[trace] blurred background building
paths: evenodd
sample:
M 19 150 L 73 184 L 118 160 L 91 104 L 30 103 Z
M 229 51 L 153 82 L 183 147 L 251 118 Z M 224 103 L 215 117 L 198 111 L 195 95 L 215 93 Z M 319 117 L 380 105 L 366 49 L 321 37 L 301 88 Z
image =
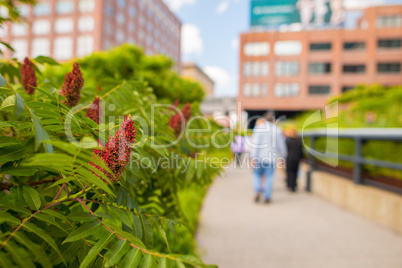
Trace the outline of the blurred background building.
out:
M 213 96 L 214 92 L 214 81 L 196 64 L 192 62 L 187 62 L 189 63 L 182 63 L 181 75 L 186 78 L 189 79 L 199 82 L 204 88 L 207 97 L 209 97 Z
M 178 19 L 168 8 L 162 0 L 38 0 L 36 7 L 20 6 L 21 14 L 26 18 L 26 23 L 18 24 L 6 23 L 6 27 L 0 30 L 0 40 L 11 44 L 15 52 L 8 51 L 4 54 L 8 58 L 15 57 L 20 60 L 27 56 L 34 57 L 41 55 L 50 56 L 60 61 L 64 61 L 87 55 L 95 51 L 107 50 L 124 43 L 128 43 L 143 47 L 146 54 L 163 54 L 173 58 L 179 70 L 181 55 L 181 23 Z
M 232 116 L 236 115 L 237 112 L 236 99 L 235 97 L 219 97 L 207 96 L 201 104 L 201 110 L 205 116 L 221 116 L 223 115 Z
M 249 116 L 259 115 L 268 110 L 273 110 L 285 115 L 291 116 L 305 110 L 322 109 L 330 97 L 351 89 L 357 85 L 379 83 L 386 86 L 402 84 L 401 66 L 402 62 L 402 5 L 371 7 L 361 11 L 362 15 L 354 18 L 354 23 L 347 19 L 349 10 L 344 10 L 341 0 L 306 0 L 262 1 L 251 1 L 250 31 L 240 35 L 239 99 L 243 109 L 247 111 Z
M 188 63 L 182 63 L 181 75 L 186 78 L 199 82 L 203 86 L 205 90 L 206 96 L 200 106 L 202 113 L 206 116 L 210 117 L 215 116 L 215 117 L 224 116 L 229 116 L 236 113 L 236 98 L 232 97 L 215 97 L 214 92 L 215 82 L 195 63 L 190 62 Z

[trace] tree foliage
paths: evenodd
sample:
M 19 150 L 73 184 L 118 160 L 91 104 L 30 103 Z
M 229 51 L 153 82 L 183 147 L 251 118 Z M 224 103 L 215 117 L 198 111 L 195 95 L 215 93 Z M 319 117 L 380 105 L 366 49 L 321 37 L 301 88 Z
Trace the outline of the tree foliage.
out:
M 23 20 L 20 13 L 20 6 L 25 4 L 28 5 L 32 5 L 36 3 L 36 0 L 1 0 L 0 3 L 0 8 L 2 8 L 2 11 L 0 15 L 0 27 L 3 27 L 3 24 L 8 21 L 13 22 L 22 22 Z M 0 44 L 11 50 L 13 50 L 13 48 L 7 43 L 0 41 Z M 3 54 L 3 52 L 0 48 L 0 54 Z
M 162 55 L 146 56 L 141 48 L 126 44 L 108 51 L 94 53 L 89 56 L 77 60 L 84 73 L 87 87 L 96 88 L 101 93 L 107 92 L 123 81 L 134 80 L 146 82 L 148 86 L 153 88 L 154 93 L 159 100 L 165 99 L 168 102 L 173 102 L 177 100 L 181 103 L 191 102 L 201 102 L 205 96 L 205 92 L 202 86 L 198 83 L 181 77 L 177 72 L 173 71 L 174 65 L 173 61 L 169 58 Z M 51 78 L 54 86 L 60 87 L 60 81 L 66 72 L 71 69 L 72 62 L 63 65 L 61 68 L 53 68 L 49 69 L 45 72 L 47 77 Z
M 125 69 L 136 65 L 135 61 L 120 65 L 113 60 L 115 53 L 136 53 L 145 61 L 145 56 L 137 49 L 126 46 L 108 53 L 100 53 L 80 60 L 85 81 L 78 106 L 72 108 L 66 105 L 61 89 L 64 79 L 63 75 L 54 75 L 62 70 L 71 71 L 71 65 L 56 67 L 57 63 L 46 57 L 33 58 L 37 77 L 37 86 L 32 94 L 27 94 L 21 84 L 15 81 L 22 80 L 19 73 L 20 63 L 8 62 L 11 68 L 4 68 L 0 81 L 0 267 L 169 267 L 206 267 L 196 256 L 184 256 L 177 252 L 169 252 L 170 237 L 176 235 L 176 225 L 189 226 L 178 201 L 178 194 L 180 190 L 193 185 L 208 185 L 221 170 L 209 157 L 212 152 L 221 149 L 214 147 L 201 148 L 197 146 L 210 143 L 212 131 L 220 129 L 215 123 L 210 128 L 207 120 L 188 120 L 182 132 L 178 133 L 169 126 L 169 122 L 184 105 L 175 105 L 164 106 L 144 77 L 151 72 L 133 68 L 125 73 Z M 95 154 L 94 150 L 102 150 L 108 140 L 122 130 L 122 123 L 128 114 L 133 119 L 136 130 L 135 142 L 130 148 L 130 160 L 123 170 L 121 179 L 112 172 L 111 167 Z M 95 97 L 99 97 L 103 111 L 99 124 L 85 116 Z M 227 133 L 219 132 L 214 138 L 220 148 L 226 148 L 229 141 Z M 154 69 L 154 79 L 177 75 L 163 67 L 160 71 Z M 157 252 L 159 242 L 162 237 L 168 252 Z M 192 116 L 200 114 L 197 104 L 191 104 Z M 179 88 L 181 84 L 175 85 L 168 79 L 164 87 Z M 41 64 L 50 66 L 43 74 Z M 186 139 L 177 139 L 183 134 Z

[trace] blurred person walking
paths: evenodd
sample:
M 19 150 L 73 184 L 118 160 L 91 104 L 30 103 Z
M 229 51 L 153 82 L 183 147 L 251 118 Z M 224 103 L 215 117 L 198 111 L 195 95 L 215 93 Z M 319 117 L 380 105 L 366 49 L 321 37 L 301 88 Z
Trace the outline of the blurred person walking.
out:
M 297 188 L 297 180 L 300 160 L 303 158 L 303 147 L 301 138 L 298 135 L 296 127 L 291 127 L 287 132 L 286 144 L 288 153 L 286 160 L 286 164 L 287 186 L 290 192 L 295 192 Z
M 284 159 L 287 155 L 287 151 L 285 141 L 282 130 L 280 127 L 274 124 L 274 113 L 266 113 L 263 120 L 261 117 L 257 122 L 250 141 L 251 142 L 250 149 L 250 155 L 253 169 L 253 184 L 256 195 L 255 198 L 255 202 L 259 202 L 261 193 L 263 193 L 265 203 L 271 202 L 272 188 L 276 164 L 280 154 Z M 262 177 L 265 177 L 265 186 L 262 185 Z
M 234 142 L 231 143 L 231 149 L 234 154 L 235 159 L 238 165 L 240 166 L 241 164 L 241 157 L 243 153 L 245 150 L 245 140 L 243 136 L 237 135 L 235 138 Z

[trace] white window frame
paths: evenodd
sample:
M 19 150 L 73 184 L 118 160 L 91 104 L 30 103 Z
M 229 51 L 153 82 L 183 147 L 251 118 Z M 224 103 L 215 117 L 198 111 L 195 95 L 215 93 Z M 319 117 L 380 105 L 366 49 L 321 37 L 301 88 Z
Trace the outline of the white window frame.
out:
M 67 60 L 72 58 L 73 56 L 73 39 L 70 37 L 56 37 L 54 40 L 54 49 L 53 54 L 56 59 L 63 60 Z
M 80 17 L 78 21 L 78 30 L 81 32 L 93 32 L 95 28 L 95 20 L 93 16 L 82 16 L 84 17 Z
M 41 19 L 39 20 L 35 20 L 33 23 L 32 27 L 32 31 L 34 35 L 46 35 L 50 33 L 51 29 L 51 24 L 49 20 Z
M 55 32 L 59 34 L 71 33 L 74 29 L 74 20 L 71 18 L 57 18 L 55 22 Z
M 290 56 L 299 55 L 302 53 L 302 49 L 303 47 L 302 42 L 298 41 L 277 41 L 274 46 L 274 51 L 275 55 L 280 56 Z
M 47 38 L 36 38 L 32 40 L 31 55 L 32 58 L 39 56 L 50 56 L 50 40 Z
M 82 35 L 77 38 L 77 56 L 80 57 L 86 56 L 90 54 L 94 51 L 94 37 L 91 35 Z

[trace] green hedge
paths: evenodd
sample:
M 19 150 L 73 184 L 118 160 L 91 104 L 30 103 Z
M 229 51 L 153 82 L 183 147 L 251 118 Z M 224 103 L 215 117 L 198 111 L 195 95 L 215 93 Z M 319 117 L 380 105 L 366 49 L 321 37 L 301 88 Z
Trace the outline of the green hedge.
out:
M 340 128 L 402 128 L 402 86 L 385 87 L 378 85 L 359 85 L 354 89 L 333 98 L 328 103 L 339 102 L 339 117 L 326 120 L 324 119 L 307 127 L 307 130 L 319 128 L 326 128 L 327 124 L 332 123 L 337 123 Z M 369 159 L 377 159 L 397 163 L 402 163 L 402 154 L 398 153 L 402 150 L 402 143 L 390 141 L 368 141 L 363 145 L 362 150 L 363 156 Z M 338 150 L 330 149 L 334 146 L 330 139 L 321 138 L 316 141 L 316 148 L 321 151 L 325 151 L 328 145 L 328 151 L 341 154 L 354 155 L 354 141 L 350 139 L 339 139 L 339 146 Z M 384 175 L 402 180 L 402 171 L 376 167 L 369 165 L 363 165 L 364 171 L 372 175 Z M 294 122 L 300 130 L 302 129 L 304 121 L 315 112 L 307 112 L 298 117 Z M 351 168 L 353 167 L 353 163 L 345 161 L 340 161 L 340 166 Z M 309 139 L 306 139 L 306 143 L 309 144 Z

